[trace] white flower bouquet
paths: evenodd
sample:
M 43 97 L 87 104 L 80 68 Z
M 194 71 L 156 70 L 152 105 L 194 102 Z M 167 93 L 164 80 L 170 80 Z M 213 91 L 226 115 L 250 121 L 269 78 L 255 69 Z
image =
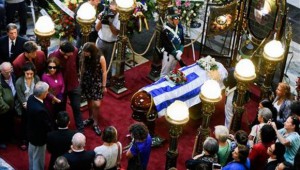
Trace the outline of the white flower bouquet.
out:
M 197 61 L 198 65 L 203 69 L 207 71 L 216 70 L 218 70 L 218 66 L 217 63 L 214 58 L 213 58 L 209 55 L 206 57 L 202 58 Z

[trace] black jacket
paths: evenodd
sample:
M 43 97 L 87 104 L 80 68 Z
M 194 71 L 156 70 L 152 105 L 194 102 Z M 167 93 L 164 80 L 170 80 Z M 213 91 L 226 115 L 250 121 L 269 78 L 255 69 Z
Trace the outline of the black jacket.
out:
M 52 130 L 53 130 L 53 125 L 52 125 L 50 117 L 43 103 L 37 99 L 32 95 L 28 98 L 27 105 L 28 121 L 27 125 L 28 137 L 28 139 L 31 144 L 37 146 L 41 146 L 46 144 L 47 133 Z
M 47 149 L 48 151 L 51 155 L 51 157 L 49 165 L 49 169 L 53 169 L 53 166 L 57 157 L 61 156 L 69 151 L 72 143 L 71 141 L 73 136 L 76 133 L 68 129 L 61 129 L 47 133 Z
M 16 51 L 13 55 L 12 53 L 12 57 L 9 56 L 9 38 L 8 36 L 4 36 L 0 38 L 0 64 L 5 61 L 11 62 L 12 63 L 17 56 L 23 52 L 24 52 L 23 46 L 26 41 L 28 41 L 28 40 L 19 36 L 16 39 L 15 45 L 16 47 Z
M 93 151 L 84 151 L 86 150 L 79 152 L 74 152 L 68 153 L 63 155 L 67 160 L 70 166 L 70 169 L 75 170 L 87 170 L 91 169 L 93 161 L 95 157 L 95 152 Z

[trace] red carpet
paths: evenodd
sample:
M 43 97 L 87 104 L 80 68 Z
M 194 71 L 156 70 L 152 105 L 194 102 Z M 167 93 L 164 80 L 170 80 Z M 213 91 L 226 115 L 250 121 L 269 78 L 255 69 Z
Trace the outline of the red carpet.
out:
M 132 94 L 142 87 L 148 84 L 146 78 L 150 70 L 151 62 L 146 63 L 125 72 L 126 83 L 126 87 L 132 91 L 133 93 L 118 99 L 113 97 L 107 93 L 101 105 L 100 126 L 101 130 L 110 125 L 114 125 L 118 131 L 118 137 L 124 147 L 129 143 L 129 139 L 125 138 L 128 133 L 128 128 L 134 121 L 131 117 L 130 101 Z M 177 163 L 177 168 L 181 170 L 185 169 L 184 162 L 191 157 L 196 133 L 197 129 L 201 123 L 201 120 L 190 120 L 184 127 L 183 132 L 179 139 L 178 148 L 179 155 Z M 169 126 L 164 118 L 161 118 L 156 121 L 156 134 L 166 139 L 167 139 L 161 147 L 152 149 L 150 160 L 148 167 L 149 170 L 164 170 L 166 158 L 165 154 L 168 148 L 168 136 Z M 26 151 L 22 151 L 14 144 L 9 144 L 7 150 L 0 150 L 0 157 L 7 161 L 10 164 L 17 170 L 24 170 L 28 169 L 28 157 Z M 224 98 L 216 107 L 216 112 L 212 117 L 210 126 L 212 129 L 216 125 L 224 123 Z M 85 129 L 85 134 L 87 138 L 87 144 L 86 149 L 92 149 L 102 144 L 100 137 L 96 136 L 90 127 Z M 249 131 L 246 121 L 246 116 L 248 116 L 249 120 L 253 120 L 256 113 L 257 103 L 252 101 L 247 106 L 248 110 L 248 114 L 244 114 L 242 124 L 243 124 L 242 128 L 247 131 Z M 192 114 L 200 114 L 198 107 L 197 105 L 191 109 Z M 193 63 L 191 55 L 186 55 L 190 58 L 184 58 L 184 61 L 188 64 Z M 122 167 L 126 169 L 127 161 L 123 153 Z M 83 110 L 83 117 L 87 119 L 88 115 L 85 107 Z M 74 121 L 72 117 L 71 122 L 70 129 L 74 129 Z M 49 158 L 49 154 L 47 154 L 46 161 L 46 167 L 48 166 Z M 70 107 L 66 110 L 70 111 Z

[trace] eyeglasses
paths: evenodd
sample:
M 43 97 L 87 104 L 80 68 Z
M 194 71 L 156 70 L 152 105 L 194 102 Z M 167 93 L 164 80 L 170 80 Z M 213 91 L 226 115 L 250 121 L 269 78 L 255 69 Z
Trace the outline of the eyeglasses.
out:
M 48 66 L 48 69 L 57 69 L 57 66 Z

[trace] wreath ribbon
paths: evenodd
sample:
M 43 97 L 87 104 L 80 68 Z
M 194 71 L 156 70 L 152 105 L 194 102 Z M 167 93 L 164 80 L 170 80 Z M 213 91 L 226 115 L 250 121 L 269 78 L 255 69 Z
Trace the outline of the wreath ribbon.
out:
M 75 13 L 71 10 L 63 3 L 59 0 L 53 0 L 56 5 L 63 11 L 68 15 L 74 19 L 74 17 Z

